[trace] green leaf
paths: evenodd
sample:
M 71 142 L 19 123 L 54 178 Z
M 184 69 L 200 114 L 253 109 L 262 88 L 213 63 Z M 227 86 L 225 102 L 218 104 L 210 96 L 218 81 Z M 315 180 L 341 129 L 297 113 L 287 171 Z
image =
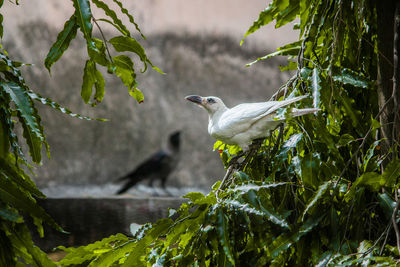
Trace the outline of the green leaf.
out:
M 284 159 L 288 157 L 288 151 L 296 147 L 298 143 L 302 140 L 303 136 L 303 133 L 298 133 L 293 135 L 287 140 L 285 142 L 282 146 L 277 157 Z
M 114 24 L 116 29 L 117 28 L 120 32 L 126 36 L 130 36 L 130 32 L 129 31 L 119 18 L 117 16 L 114 10 L 110 9 L 108 5 L 102 1 L 100 0 L 92 0 L 93 3 L 99 8 L 103 9 L 106 15 L 112 19 L 113 20 L 113 24 L 111 23 L 113 26 Z M 104 20 L 102 21 L 106 21 L 108 20 Z
M 316 108 L 320 108 L 320 102 L 321 104 L 320 95 L 321 94 L 320 92 L 322 87 L 321 84 L 321 80 L 319 76 L 319 72 L 317 68 L 315 68 L 313 69 L 312 80 L 312 85 L 313 103 L 313 107 Z
M 24 130 L 23 133 L 24 138 L 25 138 L 30 149 L 30 154 L 34 162 L 40 163 L 41 159 L 41 146 L 42 142 L 45 142 L 44 136 L 42 132 L 42 128 L 40 124 L 40 119 L 36 112 L 32 102 L 27 93 L 24 89 L 17 84 L 13 82 L 1 82 L 0 86 L 9 96 L 14 103 L 18 112 L 18 116 L 22 124 Z
M 73 4 L 75 8 L 75 12 L 74 14 L 76 18 L 81 31 L 83 34 L 85 39 L 86 39 L 88 46 L 94 49 L 95 49 L 95 46 L 93 41 L 92 40 L 92 30 L 93 26 L 91 22 L 92 16 L 89 0 L 73 0 Z
M 290 234 L 285 233 L 280 235 L 280 236 L 273 241 L 268 247 L 268 249 L 272 258 L 276 257 L 281 252 L 288 249 L 291 246 L 296 242 L 303 236 L 309 232 L 316 226 L 317 226 L 324 216 L 314 216 L 309 218 L 306 222 L 299 227 L 298 230 L 294 231 Z
M 91 60 L 87 60 L 85 65 L 83 79 L 81 94 L 81 96 L 85 103 L 88 103 L 92 94 L 92 88 L 93 86 L 96 82 L 96 72 L 95 63 Z
M 294 1 L 292 0 L 285 9 L 279 12 L 276 17 L 276 21 L 275 28 L 278 28 L 288 23 L 293 21 L 296 17 L 299 12 L 299 1 Z M 281 1 L 284 2 L 286 1 Z
M 121 12 L 127 16 L 131 24 L 133 24 L 138 32 L 139 32 L 143 39 L 147 39 L 146 38 L 141 31 L 138 25 L 135 21 L 133 17 L 128 11 L 125 7 L 124 9 L 122 2 L 117 0 L 113 0 L 113 2 L 117 4 L 120 8 Z
M 96 91 L 94 97 L 95 101 L 99 103 L 103 100 L 105 93 L 105 81 L 101 72 L 96 69 L 95 72 L 96 81 L 95 84 Z
M 254 61 L 245 65 L 248 67 L 260 61 L 268 59 L 279 55 L 280 56 L 295 56 L 299 53 L 301 48 L 302 40 L 300 40 L 295 42 L 294 42 L 284 46 L 278 48 L 276 52 L 271 53 L 259 58 L 258 58 Z
M 314 195 L 305 208 L 301 220 L 304 221 L 304 218 L 306 214 L 316 203 L 320 201 L 320 200 L 324 195 L 327 190 L 328 190 L 330 183 L 331 182 L 327 181 L 325 182 L 319 186 L 318 190 L 314 193 Z
M 139 103 L 140 103 L 144 102 L 144 98 L 143 93 L 137 88 L 135 87 L 129 90 L 129 94 Z
M 148 62 L 151 66 L 152 65 L 150 61 L 148 59 L 142 46 L 134 39 L 130 37 L 124 36 L 116 36 L 108 41 L 112 44 L 116 51 L 121 52 L 132 52 L 138 55 L 145 67 L 145 68 L 142 72 L 146 71 Z
M 23 217 L 18 213 L 16 209 L 13 209 L 3 204 L 0 204 L 0 216 L 3 220 L 7 220 L 12 222 L 21 223 L 23 222 Z
M 355 188 L 359 185 L 367 185 L 374 191 L 378 191 L 382 187 L 381 180 L 381 175 L 375 172 L 366 172 L 356 179 L 357 180 L 353 183 L 352 188 L 354 187 Z
M 318 174 L 320 163 L 320 161 L 317 155 L 310 154 L 306 154 L 303 159 L 300 160 L 301 172 L 301 178 L 305 186 L 316 188 L 318 184 Z
M 165 234 L 172 224 L 172 220 L 168 219 L 161 219 L 149 230 L 143 238 L 136 243 L 136 245 L 132 251 L 130 251 L 129 255 L 126 259 L 122 266 L 142 266 L 144 265 L 141 259 L 145 254 L 147 246 L 148 248 L 152 242 L 161 235 Z M 108 265 L 93 265 L 96 266 L 110 266 Z
M 379 200 L 379 204 L 382 209 L 384 212 L 387 218 L 391 218 L 395 207 L 396 203 L 387 193 L 379 193 L 378 196 Z
M 193 202 L 195 202 L 197 200 L 204 198 L 204 195 L 202 193 L 198 192 L 191 192 L 187 194 L 182 197 L 185 198 L 189 199 Z
M 390 162 L 389 162 L 385 168 L 385 170 L 381 176 L 380 180 L 380 184 L 383 185 L 387 186 L 392 188 L 397 182 L 398 178 L 400 175 L 400 159 L 395 159 Z
M 128 88 L 130 89 L 136 86 L 137 85 L 136 80 L 136 75 L 133 66 L 135 65 L 134 64 L 131 59 L 127 56 L 123 55 L 118 55 L 120 56 L 113 57 L 113 60 L 115 68 L 115 73 Z
M 24 173 L 22 169 L 19 168 L 10 162 L 2 158 L 0 158 L 0 167 L 1 173 L 18 185 L 19 188 L 25 190 L 31 194 L 37 197 L 41 198 L 45 198 L 46 196 L 38 189 L 33 181 Z
M 234 258 L 232 254 L 231 247 L 229 243 L 230 238 L 229 235 L 228 225 L 226 216 L 222 208 L 221 208 L 217 210 L 217 226 L 216 228 L 219 241 L 223 249 L 225 256 L 232 265 L 235 266 L 235 262 Z
M 366 79 L 362 76 L 350 70 L 351 69 L 344 68 L 342 71 L 341 75 L 334 75 L 333 77 L 334 81 L 343 83 L 344 84 L 348 84 L 357 87 L 366 88 L 368 87 L 368 83 Z
M 49 98 L 46 98 L 37 93 L 35 93 L 31 91 L 29 91 L 28 94 L 31 99 L 38 101 L 52 108 L 70 116 L 75 118 L 88 120 L 92 120 L 105 121 L 105 119 L 94 119 L 89 117 L 74 113 L 70 110 L 68 108 L 62 107 L 56 102 L 55 102 Z
M 68 253 L 62 260 L 58 262 L 62 266 L 66 266 L 76 264 L 82 264 L 87 263 L 88 260 L 94 259 L 98 257 L 102 257 L 104 255 L 108 252 L 113 250 L 114 246 L 118 246 L 120 244 L 128 243 L 129 239 L 125 235 L 118 233 L 118 234 L 107 237 L 95 242 L 85 246 L 66 248 L 62 246 L 56 248 L 64 251 Z M 116 262 L 119 259 L 116 254 Z
M 34 199 L 19 189 L 18 187 L 2 174 L 1 173 L 0 179 L 2 186 L 0 189 L 0 198 L 3 202 L 7 203 L 20 210 L 34 217 L 41 219 L 54 228 L 59 231 L 63 231 L 63 229 L 33 200 Z
M 25 263 L 31 266 L 44 266 L 49 267 L 56 266 L 56 264 L 48 258 L 47 254 L 44 252 L 32 242 L 32 239 L 29 231 L 25 224 L 15 224 L 15 230 L 13 229 L 10 236 L 11 242 L 14 247 L 14 250 L 20 252 L 25 249 L 28 257 L 23 257 Z
M 266 9 L 265 9 L 260 13 L 258 18 L 253 24 L 247 31 L 241 41 L 240 45 L 242 45 L 244 41 L 245 38 L 259 29 L 263 26 L 271 22 L 274 18 L 278 11 L 279 11 L 275 5 L 276 1 L 272 1 Z
M 57 39 L 53 44 L 48 53 L 45 59 L 45 66 L 48 70 L 50 73 L 50 69 L 53 64 L 58 60 L 67 49 L 68 48 L 71 41 L 71 40 L 75 38 L 77 32 L 78 26 L 75 15 L 72 15 L 70 19 L 64 24 L 64 27 L 62 31 L 58 34 Z

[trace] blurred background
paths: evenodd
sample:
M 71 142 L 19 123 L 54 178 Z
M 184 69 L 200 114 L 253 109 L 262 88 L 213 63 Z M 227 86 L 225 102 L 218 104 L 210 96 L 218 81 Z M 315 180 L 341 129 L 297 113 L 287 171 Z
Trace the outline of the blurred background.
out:
M 3 6 L 5 30 L 4 47 L 18 61 L 35 64 L 31 67 L 25 67 L 24 72 L 28 85 L 35 91 L 55 101 L 77 113 L 95 118 L 106 118 L 109 122 L 88 121 L 72 118 L 41 104 L 37 104 L 50 148 L 51 159 L 43 158 L 43 166 L 36 167 L 34 180 L 49 197 L 61 197 L 74 192 L 90 195 L 90 188 L 103 188 L 106 195 L 112 195 L 119 186 L 111 182 L 129 172 L 144 160 L 167 143 L 169 134 L 177 130 L 182 130 L 181 159 L 177 168 L 168 179 L 167 188 L 195 188 L 206 192 L 214 182 L 223 177 L 224 170 L 218 153 L 212 151 L 214 141 L 207 133 L 208 114 L 183 98 L 188 94 L 213 95 L 221 97 L 228 107 L 244 102 L 265 102 L 289 77 L 288 73 L 280 71 L 278 67 L 285 64 L 285 59 L 274 58 L 245 68 L 246 63 L 271 52 L 281 45 L 296 40 L 298 33 L 292 30 L 293 25 L 288 25 L 276 31 L 273 26 L 267 27 L 246 38 L 243 46 L 239 45 L 245 33 L 259 14 L 267 5 L 266 1 L 258 0 L 247 2 L 236 0 L 195 0 L 191 1 L 175 0 L 124 1 L 124 5 L 135 18 L 147 39 L 143 41 L 139 35 L 134 37 L 141 43 L 153 64 L 163 70 L 167 75 L 162 75 L 151 69 L 138 75 L 139 87 L 145 95 L 144 103 L 138 104 L 130 95 L 119 79 L 105 73 L 106 83 L 106 94 L 103 102 L 95 108 L 85 104 L 80 96 L 84 63 L 87 56 L 83 38 L 79 31 L 76 39 L 72 41 L 70 48 L 52 68 L 51 76 L 44 67 L 44 59 L 63 25 L 73 12 L 72 1 L 35 0 L 31 1 L 21 1 L 19 6 L 8 3 Z M 115 35 L 106 25 L 102 24 L 106 38 L 110 39 Z M 97 18 L 103 17 L 101 12 L 93 14 Z M 94 28 L 94 34 L 99 36 L 99 30 Z M 142 68 L 136 57 L 135 62 Z M 111 5 L 113 1 L 104 1 Z

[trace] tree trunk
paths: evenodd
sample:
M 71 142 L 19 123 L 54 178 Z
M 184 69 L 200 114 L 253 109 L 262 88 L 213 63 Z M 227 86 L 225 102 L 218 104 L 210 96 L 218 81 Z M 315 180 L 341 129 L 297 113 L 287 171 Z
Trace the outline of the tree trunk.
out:
M 382 153 L 386 154 L 393 145 L 398 134 L 395 130 L 399 128 L 397 113 L 399 112 L 397 103 L 400 103 L 399 95 L 392 89 L 398 87 L 396 78 L 398 74 L 398 70 L 394 71 L 394 57 L 397 62 L 397 54 L 395 57 L 395 51 L 394 38 L 398 36 L 394 32 L 398 30 L 395 25 L 395 18 L 396 0 L 383 0 L 376 4 L 377 16 L 377 41 L 379 54 L 378 57 L 377 83 L 379 107 L 384 109 L 380 116 L 381 130 L 381 136 L 386 139 L 382 144 Z M 396 99 L 392 98 L 393 93 Z M 393 157 L 389 157 L 387 162 Z

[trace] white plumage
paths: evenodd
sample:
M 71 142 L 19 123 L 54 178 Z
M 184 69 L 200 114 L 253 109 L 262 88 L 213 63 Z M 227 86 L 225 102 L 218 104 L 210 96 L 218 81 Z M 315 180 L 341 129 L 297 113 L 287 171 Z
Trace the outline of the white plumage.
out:
M 227 144 L 235 144 L 240 146 L 244 151 L 248 150 L 248 146 L 253 140 L 267 137 L 271 131 L 285 119 L 277 118 L 276 111 L 281 108 L 305 98 L 306 96 L 302 96 L 286 99 L 282 101 L 270 101 L 258 103 L 248 103 L 240 104 L 232 108 L 227 108 L 220 98 L 213 96 L 203 97 L 195 95 L 186 96 L 186 99 L 197 104 L 206 109 L 209 115 L 208 133 L 213 137 Z M 318 111 L 319 109 L 315 108 L 299 109 L 292 108 L 289 114 L 293 117 L 300 116 Z

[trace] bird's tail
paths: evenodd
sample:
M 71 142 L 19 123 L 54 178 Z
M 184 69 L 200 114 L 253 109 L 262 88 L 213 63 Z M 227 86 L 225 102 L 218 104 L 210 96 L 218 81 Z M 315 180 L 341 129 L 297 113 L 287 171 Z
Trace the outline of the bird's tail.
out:
M 304 115 L 312 113 L 314 113 L 320 110 L 319 108 L 311 108 L 299 109 L 293 108 L 290 113 L 293 117 L 301 116 Z
M 308 97 L 308 95 L 305 95 L 301 96 L 285 99 L 281 101 L 277 101 L 277 103 L 274 107 L 269 110 L 268 111 L 269 115 L 280 108 L 284 107 L 290 104 L 294 103 L 303 99 L 307 97 Z

